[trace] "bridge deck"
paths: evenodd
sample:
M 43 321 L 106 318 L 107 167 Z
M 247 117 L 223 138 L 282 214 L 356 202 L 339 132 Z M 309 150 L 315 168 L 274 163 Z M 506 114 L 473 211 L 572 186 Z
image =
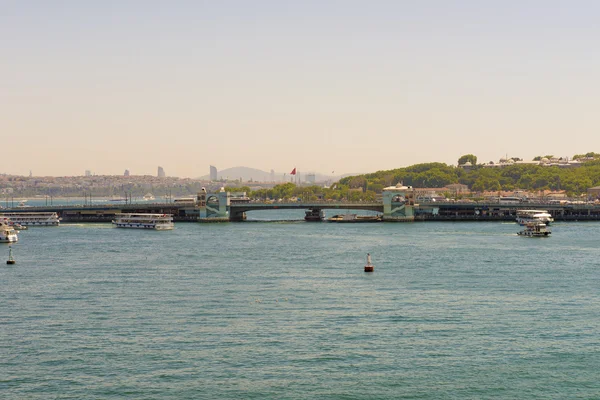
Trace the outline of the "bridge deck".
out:
M 415 220 L 435 221 L 488 220 L 514 220 L 517 209 L 541 209 L 548 210 L 556 220 L 600 220 L 600 205 L 594 204 L 572 204 L 560 205 L 540 203 L 511 204 L 507 205 L 495 203 L 476 203 L 424 202 L 414 207 Z M 166 213 L 173 214 L 175 221 L 198 221 L 199 208 L 187 204 L 161 203 L 134 203 L 128 204 L 61 205 L 24 207 L 20 208 L 2 208 L 0 212 L 56 212 L 62 217 L 64 222 L 110 222 L 114 217 L 114 213 L 127 212 Z M 383 203 L 319 202 L 298 202 L 264 203 L 254 202 L 252 203 L 234 203 L 230 205 L 229 212 L 231 219 L 235 220 L 241 214 L 255 210 L 317 209 L 344 210 L 369 210 L 383 213 Z M 400 205 L 393 203 L 394 207 Z
M 278 209 L 282 210 L 289 209 L 338 209 L 342 210 L 346 209 L 359 210 L 367 210 L 383 212 L 383 203 L 351 203 L 335 202 L 309 202 L 305 203 L 299 202 L 283 202 L 281 203 L 235 203 L 231 204 L 230 209 L 233 212 L 246 212 L 256 210 L 267 210 Z

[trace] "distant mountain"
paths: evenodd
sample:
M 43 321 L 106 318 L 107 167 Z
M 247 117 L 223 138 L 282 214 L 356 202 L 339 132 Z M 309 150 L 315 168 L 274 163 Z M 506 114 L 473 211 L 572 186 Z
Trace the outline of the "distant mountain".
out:
M 218 180 L 224 179 L 231 180 L 237 180 L 241 178 L 243 182 L 248 182 L 251 180 L 257 182 L 272 182 L 271 173 L 257 169 L 240 166 L 217 171 L 217 176 Z M 358 174 L 328 175 L 315 173 L 315 178 L 317 182 L 336 181 L 347 176 L 356 175 Z M 284 173 L 276 172 L 274 174 L 274 180 L 281 183 L 284 179 Z M 307 173 L 299 170 L 299 175 L 302 182 L 305 182 Z M 211 175 L 205 175 L 197 178 L 201 180 L 209 180 Z M 285 180 L 289 181 L 290 177 L 290 173 L 285 173 Z

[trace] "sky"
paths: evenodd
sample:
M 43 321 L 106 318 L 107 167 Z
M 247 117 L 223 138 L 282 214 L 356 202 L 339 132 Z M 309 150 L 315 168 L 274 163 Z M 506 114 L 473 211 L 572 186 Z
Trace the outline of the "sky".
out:
M 600 1 L 517 0 L 513 1 L 355 1 L 351 0 L 259 1 L 134 1 L 0 0 L 0 140 L 5 156 L 0 173 L 42 176 L 84 175 L 85 169 L 99 175 L 118 175 L 128 169 L 133 175 L 155 175 L 160 164 L 168 176 L 197 177 L 208 174 L 210 164 L 222 169 L 241 166 L 289 173 L 292 169 L 329 174 L 371 172 L 436 161 L 454 165 L 462 154 L 475 154 L 482 163 L 508 156 L 529 160 L 538 155 L 570 156 L 600 149 Z

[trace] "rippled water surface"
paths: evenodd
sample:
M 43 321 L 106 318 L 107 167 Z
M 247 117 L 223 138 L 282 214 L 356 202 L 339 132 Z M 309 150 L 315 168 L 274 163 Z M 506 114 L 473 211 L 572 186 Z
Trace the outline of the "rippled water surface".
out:
M 0 266 L 0 397 L 6 399 L 333 399 L 600 398 L 600 223 L 557 223 L 550 238 L 517 237 L 518 225 L 509 223 L 411 223 L 348 224 L 257 221 L 232 224 L 177 224 L 175 230 L 164 232 L 118 229 L 106 224 L 67 224 L 54 228 L 29 228 L 12 248 L 18 264 Z M 366 252 L 372 253 L 375 273 L 363 273 Z M 270 219 L 276 214 L 258 213 L 250 219 Z M 7 258 L 8 245 L 0 245 L 0 254 Z

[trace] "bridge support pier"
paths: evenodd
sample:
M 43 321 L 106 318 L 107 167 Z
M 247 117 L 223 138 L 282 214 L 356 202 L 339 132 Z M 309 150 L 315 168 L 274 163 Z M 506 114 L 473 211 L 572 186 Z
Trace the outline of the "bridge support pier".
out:
M 229 220 L 229 221 L 236 222 L 241 222 L 246 220 L 246 213 L 244 212 L 236 212 L 234 213 L 230 213 Z
M 230 212 L 230 196 L 228 192 L 221 192 L 214 194 L 208 194 L 204 191 L 198 193 L 198 207 L 199 211 L 198 218 L 198 222 L 225 222 L 230 220 L 229 210 Z
M 414 221 L 414 201 L 415 197 L 414 188 L 405 186 L 401 184 L 384 188 L 382 193 L 383 207 L 383 221 L 410 222 Z

